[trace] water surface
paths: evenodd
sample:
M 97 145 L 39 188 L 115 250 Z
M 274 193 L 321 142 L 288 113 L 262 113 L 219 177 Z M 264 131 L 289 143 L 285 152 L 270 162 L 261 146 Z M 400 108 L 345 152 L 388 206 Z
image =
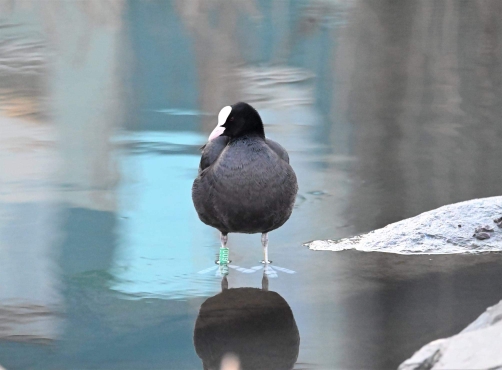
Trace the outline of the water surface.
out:
M 502 149 L 501 28 L 502 5 L 495 1 L 228 1 L 108 1 L 0 1 L 0 364 L 7 369 L 199 369 L 203 367 L 194 347 L 193 332 L 201 304 L 221 292 L 221 279 L 213 272 L 197 273 L 211 267 L 219 246 L 218 233 L 200 222 L 191 202 L 191 184 L 198 171 L 199 149 L 216 123 L 218 109 L 239 100 L 251 102 L 261 113 L 267 135 L 287 148 L 301 188 L 291 220 L 270 236 L 270 255 L 274 265 L 295 271 L 295 275 L 279 270 L 269 280 L 269 291 L 277 292 L 291 309 L 301 339 L 296 369 L 391 369 L 428 341 L 457 333 L 485 309 L 501 299 L 502 260 L 499 255 L 459 256 L 399 256 L 349 251 L 340 253 L 310 251 L 301 244 L 312 239 L 335 239 L 362 233 L 449 203 L 500 194 Z M 230 269 L 229 288 L 262 287 L 262 270 L 246 271 L 259 265 L 261 250 L 259 235 L 230 235 L 231 260 L 245 272 Z

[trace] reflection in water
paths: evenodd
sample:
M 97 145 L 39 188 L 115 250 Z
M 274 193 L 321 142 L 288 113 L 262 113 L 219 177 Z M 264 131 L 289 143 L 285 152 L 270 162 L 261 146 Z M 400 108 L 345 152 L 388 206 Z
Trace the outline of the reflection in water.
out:
M 27 342 L 47 343 L 58 338 L 62 330 L 64 304 L 61 292 L 57 266 L 54 261 L 53 243 L 57 241 L 58 236 L 54 226 L 59 218 L 58 212 L 54 207 L 47 203 L 8 204 L 0 202 L 4 214 L 9 214 L 9 220 L 5 220 L 0 227 L 0 339 Z M 30 232 L 26 233 L 26 228 L 30 228 Z
M 353 188 L 349 210 L 369 209 L 360 217 L 352 217 L 357 229 L 370 230 L 442 205 L 483 196 L 500 195 L 501 172 L 496 158 L 502 156 L 500 117 L 502 113 L 502 91 L 500 81 L 502 61 L 502 50 L 499 46 L 502 32 L 496 25 L 502 14 L 501 1 L 384 1 L 362 0 L 352 13 L 349 23 L 339 34 L 339 51 L 333 61 L 333 69 L 342 79 L 337 86 L 339 92 L 333 108 L 344 112 L 354 129 L 353 153 L 359 159 L 353 170 L 353 178 L 367 183 Z
M 0 363 L 8 369 L 40 369 L 73 368 L 194 370 L 200 361 L 193 349 L 193 325 L 201 300 L 220 290 L 215 276 L 195 274 L 213 262 L 217 235 L 199 221 L 190 200 L 190 186 L 197 169 L 200 147 L 215 124 L 215 114 L 223 106 L 244 98 L 258 108 L 270 134 L 288 149 L 300 183 L 299 203 L 289 222 L 270 236 L 276 261 L 299 272 L 273 281 L 294 310 L 303 338 L 299 361 L 324 368 L 393 369 L 423 343 L 456 333 L 501 296 L 493 281 L 500 280 L 500 256 L 412 258 L 351 253 L 339 254 L 312 253 L 300 246 L 306 240 L 343 237 L 361 233 L 450 202 L 500 194 L 502 145 L 502 51 L 502 1 L 274 0 L 171 0 L 97 0 L 75 1 L 0 0 L 0 338 Z M 245 234 L 231 239 L 232 258 L 244 267 L 254 266 L 259 242 Z M 253 289 L 278 310 L 287 311 L 282 300 Z M 235 286 L 247 286 L 255 275 L 235 274 Z M 226 298 L 238 289 L 229 289 L 212 299 Z M 226 315 L 246 322 L 236 309 Z M 234 307 L 231 300 L 219 307 Z M 268 339 L 275 334 L 265 328 Z
M 205 370 L 219 370 L 222 360 L 227 354 L 231 354 L 239 360 L 241 370 L 288 370 L 292 369 L 298 357 L 300 341 L 298 329 L 293 314 L 289 305 L 278 293 L 268 290 L 268 279 L 264 273 L 262 289 L 252 288 L 238 288 L 228 289 L 228 283 L 225 276 L 222 282 L 222 292 L 208 299 L 202 304 L 195 324 L 194 337 L 195 350 L 202 361 Z
M 65 287 L 60 275 L 70 276 L 85 271 L 107 268 L 114 245 L 115 202 L 113 188 L 118 175 L 114 168 L 110 139 L 121 116 L 117 112 L 117 95 L 120 90 L 116 83 L 116 38 L 122 1 L 112 3 L 89 1 L 62 5 L 57 2 L 21 2 L 0 0 L 0 155 L 1 181 L 0 202 L 2 213 L 0 228 L 0 338 L 21 342 L 46 343 L 61 339 L 65 326 L 67 302 L 64 296 Z

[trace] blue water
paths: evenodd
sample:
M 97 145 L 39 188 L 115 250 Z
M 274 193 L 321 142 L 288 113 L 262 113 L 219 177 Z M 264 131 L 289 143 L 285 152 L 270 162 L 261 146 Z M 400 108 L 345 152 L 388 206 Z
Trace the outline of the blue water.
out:
M 296 369 L 393 369 L 428 341 L 455 334 L 502 297 L 496 284 L 502 273 L 500 255 L 411 257 L 352 252 L 310 252 L 302 243 L 315 239 L 336 239 L 365 232 L 446 204 L 478 197 L 500 195 L 502 145 L 500 64 L 499 30 L 488 32 L 497 21 L 489 17 L 491 3 L 481 1 L 422 3 L 411 1 L 246 1 L 242 2 L 126 1 L 75 2 L 54 0 L 49 2 L 23 1 L 0 2 L 0 365 L 7 369 L 198 369 L 203 367 L 193 345 L 194 327 L 201 303 L 221 292 L 221 281 L 214 264 L 219 245 L 218 232 L 199 221 L 191 200 L 191 184 L 196 176 L 201 146 L 216 123 L 219 108 L 243 99 L 259 109 L 267 135 L 287 148 L 301 188 L 292 217 L 284 226 L 270 234 L 270 257 L 276 267 L 268 285 L 290 305 L 301 339 Z M 229 288 L 262 286 L 260 235 L 229 235 L 232 265 L 228 278 Z

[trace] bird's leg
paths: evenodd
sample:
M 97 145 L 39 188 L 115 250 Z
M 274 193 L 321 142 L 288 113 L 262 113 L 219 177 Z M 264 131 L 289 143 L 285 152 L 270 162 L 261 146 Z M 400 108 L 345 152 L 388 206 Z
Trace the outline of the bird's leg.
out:
M 226 245 L 228 241 L 228 234 L 220 232 L 220 236 L 221 248 L 226 248 Z
M 229 250 L 226 246 L 228 239 L 228 234 L 226 233 L 220 232 L 220 236 L 221 246 L 219 252 L 219 257 L 216 263 L 220 265 L 227 265 L 232 261 L 229 261 Z
M 224 275 L 221 282 L 221 287 L 222 291 L 227 290 L 228 288 L 228 280 L 226 275 Z
M 263 268 L 262 286 L 262 291 L 268 291 L 269 289 L 269 280 L 267 275 L 266 270 L 268 266 L 265 266 L 264 270 Z
M 261 241 L 262 241 L 263 250 L 264 256 L 264 260 L 261 262 L 264 264 L 269 264 L 273 262 L 268 260 L 268 233 L 262 233 Z

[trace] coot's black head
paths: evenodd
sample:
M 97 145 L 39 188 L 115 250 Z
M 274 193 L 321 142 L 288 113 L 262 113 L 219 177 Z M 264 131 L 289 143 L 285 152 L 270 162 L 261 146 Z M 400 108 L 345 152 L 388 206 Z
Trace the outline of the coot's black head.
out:
M 209 137 L 209 141 L 219 136 L 227 136 L 231 138 L 235 138 L 245 136 L 258 136 L 263 138 L 265 137 L 263 125 L 261 118 L 256 110 L 248 104 L 243 102 L 240 102 L 233 105 L 222 108 L 218 116 L 218 124 Z

